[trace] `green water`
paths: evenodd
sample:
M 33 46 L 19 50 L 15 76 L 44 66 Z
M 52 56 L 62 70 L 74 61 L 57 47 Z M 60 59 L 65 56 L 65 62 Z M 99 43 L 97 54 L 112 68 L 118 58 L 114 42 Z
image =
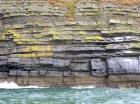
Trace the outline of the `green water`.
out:
M 81 89 L 65 88 L 46 88 L 42 89 L 36 88 L 38 89 L 0 89 L 0 104 L 140 104 L 140 89 L 120 89 L 102 88 Z

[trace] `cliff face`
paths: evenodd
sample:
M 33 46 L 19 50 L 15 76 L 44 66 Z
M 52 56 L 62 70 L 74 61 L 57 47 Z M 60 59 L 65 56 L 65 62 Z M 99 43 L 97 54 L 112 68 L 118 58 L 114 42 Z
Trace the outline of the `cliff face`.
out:
M 140 9 L 139 0 L 93 0 L 0 0 L 0 69 L 0 76 L 2 80 L 13 80 L 20 84 L 24 85 L 33 84 L 41 84 L 46 86 L 55 85 L 65 85 L 88 84 L 98 83 L 101 84 L 106 84 L 114 86 L 118 86 L 122 82 L 127 84 L 130 80 L 134 82 L 124 85 L 131 86 L 139 86 L 140 77 L 138 76 L 140 73 Z

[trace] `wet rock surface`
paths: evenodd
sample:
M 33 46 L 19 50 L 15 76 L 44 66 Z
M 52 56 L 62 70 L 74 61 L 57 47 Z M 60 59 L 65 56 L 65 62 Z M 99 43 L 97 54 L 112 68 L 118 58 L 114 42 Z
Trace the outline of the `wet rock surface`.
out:
M 78 80 L 70 80 L 76 77 L 82 77 L 82 79 L 89 77 L 89 79 L 84 82 L 91 83 L 90 78 L 96 77 L 106 79 L 110 79 L 112 75 L 140 75 L 140 24 L 139 26 L 140 18 L 140 6 L 136 1 L 131 3 L 124 0 L 118 2 L 114 0 L 112 2 L 96 0 L 58 0 L 56 3 L 56 0 L 24 0 L 0 0 L 0 66 L 0 77 L 44 77 L 46 78 L 51 77 L 59 77 L 64 78 L 63 83 L 78 83 Z M 69 80 L 65 79 L 70 76 Z M 52 82 L 57 84 L 57 81 Z

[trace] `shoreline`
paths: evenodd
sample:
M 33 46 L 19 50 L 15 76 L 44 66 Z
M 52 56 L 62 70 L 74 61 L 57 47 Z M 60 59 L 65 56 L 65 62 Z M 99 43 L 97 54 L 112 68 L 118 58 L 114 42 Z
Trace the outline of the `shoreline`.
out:
M 107 78 L 103 77 L 44 77 L 40 76 L 36 77 L 27 77 L 19 76 L 21 77 L 15 76 L 1 77 L 0 79 L 0 83 L 6 82 L 7 81 L 8 83 L 13 82 L 20 86 L 30 86 L 47 87 L 64 87 L 81 86 L 87 86 L 89 85 L 97 87 L 103 87 L 120 88 L 140 88 L 140 76 L 138 75 L 112 75 Z

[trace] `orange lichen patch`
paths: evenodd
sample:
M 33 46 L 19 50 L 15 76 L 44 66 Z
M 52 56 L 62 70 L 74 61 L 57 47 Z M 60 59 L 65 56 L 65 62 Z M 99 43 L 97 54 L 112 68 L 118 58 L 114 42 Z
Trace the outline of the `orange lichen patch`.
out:
M 81 0 L 48 0 L 49 4 L 51 4 L 57 6 L 63 7 L 67 8 L 68 11 L 67 12 L 65 15 L 68 19 L 68 20 L 72 21 L 75 20 L 76 4 L 77 2 Z
M 116 3 L 124 5 L 130 5 L 139 4 L 140 2 L 140 0 L 100 0 L 103 2 L 109 2 Z

